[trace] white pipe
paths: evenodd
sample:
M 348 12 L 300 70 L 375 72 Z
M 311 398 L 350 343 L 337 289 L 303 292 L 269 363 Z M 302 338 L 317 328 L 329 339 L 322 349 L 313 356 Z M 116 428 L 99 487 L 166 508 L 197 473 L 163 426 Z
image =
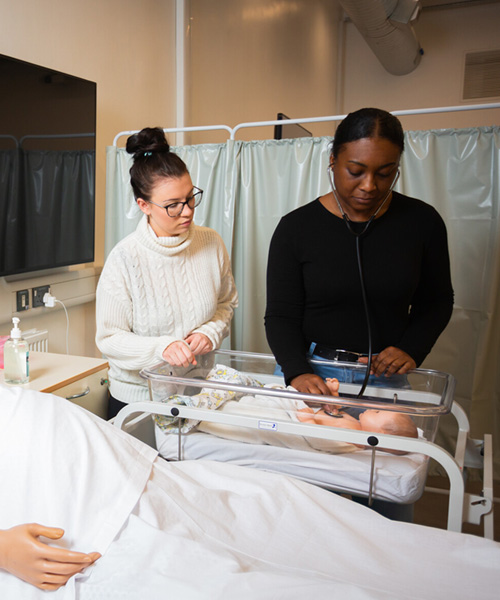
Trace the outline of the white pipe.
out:
M 410 22 L 419 6 L 418 2 L 410 0 L 401 3 L 397 0 L 338 0 L 351 20 L 384 68 L 391 74 L 401 76 L 411 72 L 419 65 L 421 58 L 421 48 Z M 406 6 L 409 11 L 404 11 Z
M 185 4 L 184 0 L 176 0 L 176 22 L 175 26 L 176 52 L 176 126 L 179 130 L 184 127 L 185 115 L 185 50 L 184 35 L 185 13 Z M 182 133 L 176 137 L 176 145 L 184 145 L 184 136 Z

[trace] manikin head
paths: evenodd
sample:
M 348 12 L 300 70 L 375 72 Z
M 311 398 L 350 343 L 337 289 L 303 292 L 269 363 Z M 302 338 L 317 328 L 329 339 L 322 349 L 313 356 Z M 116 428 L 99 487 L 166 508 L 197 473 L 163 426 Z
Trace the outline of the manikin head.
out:
M 382 433 L 414 438 L 418 437 L 417 427 L 409 415 L 393 411 L 377 410 L 367 410 L 360 414 L 359 419 L 361 425 L 361 429 L 377 433 Z

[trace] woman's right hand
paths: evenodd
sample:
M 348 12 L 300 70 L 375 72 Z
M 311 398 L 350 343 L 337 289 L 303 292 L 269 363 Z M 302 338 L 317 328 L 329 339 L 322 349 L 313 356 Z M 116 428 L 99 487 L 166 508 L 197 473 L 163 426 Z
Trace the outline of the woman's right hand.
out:
M 323 395 L 331 395 L 331 392 L 323 379 L 319 375 L 308 373 L 304 373 L 294 378 L 290 381 L 290 385 L 300 392 L 305 393 Z
M 87 554 L 50 546 L 40 541 L 40 536 L 55 540 L 59 539 L 64 535 L 64 531 L 59 528 L 48 527 L 34 523 L 19 525 L 7 530 L 0 531 L 0 567 L 21 579 L 43 590 L 55 590 L 65 585 L 70 578 L 94 563 L 101 555 L 96 552 Z
M 314 374 L 306 373 L 298 376 L 291 380 L 290 385 L 298 391 L 302 393 L 316 394 L 318 395 L 331 396 L 333 395 L 338 396 L 338 380 L 330 380 L 331 382 L 335 381 L 337 384 L 330 383 L 330 387 L 322 378 Z M 321 403 L 317 402 L 306 402 L 309 407 L 320 407 L 334 413 L 338 412 L 338 405 L 334 404 Z
M 187 367 L 190 365 L 196 365 L 197 363 L 195 356 L 186 342 L 180 341 L 176 341 L 169 344 L 162 354 L 163 359 L 171 365 L 174 366 L 180 366 Z

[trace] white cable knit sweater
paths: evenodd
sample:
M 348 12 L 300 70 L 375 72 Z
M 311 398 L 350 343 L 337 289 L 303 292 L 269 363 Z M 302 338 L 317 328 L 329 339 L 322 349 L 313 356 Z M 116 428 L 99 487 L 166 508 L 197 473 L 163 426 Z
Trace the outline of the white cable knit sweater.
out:
M 237 301 L 237 294 L 226 249 L 221 238 L 214 230 L 192 224 L 187 233 L 176 237 L 157 237 L 148 224 L 144 215 L 135 231 L 117 244 L 108 256 L 97 287 L 96 310 L 97 329 L 96 344 L 109 361 L 110 392 L 114 398 L 126 403 L 149 400 L 147 382 L 139 376 L 139 370 L 162 361 L 162 352 L 172 342 L 183 339 L 192 332 L 204 333 L 216 349 L 229 332 L 229 327 Z

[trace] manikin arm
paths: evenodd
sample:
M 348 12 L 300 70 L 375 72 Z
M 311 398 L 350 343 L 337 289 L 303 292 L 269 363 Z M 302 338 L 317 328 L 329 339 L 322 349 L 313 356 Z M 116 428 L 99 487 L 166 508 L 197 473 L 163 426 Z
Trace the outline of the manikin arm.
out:
M 0 530 L 0 568 L 43 590 L 55 590 L 65 585 L 70 578 L 95 562 L 101 555 L 96 552 L 87 554 L 50 546 L 40 541 L 40 536 L 55 540 L 59 539 L 65 534 L 62 529 L 43 526 L 35 523 L 19 525 L 7 530 Z

